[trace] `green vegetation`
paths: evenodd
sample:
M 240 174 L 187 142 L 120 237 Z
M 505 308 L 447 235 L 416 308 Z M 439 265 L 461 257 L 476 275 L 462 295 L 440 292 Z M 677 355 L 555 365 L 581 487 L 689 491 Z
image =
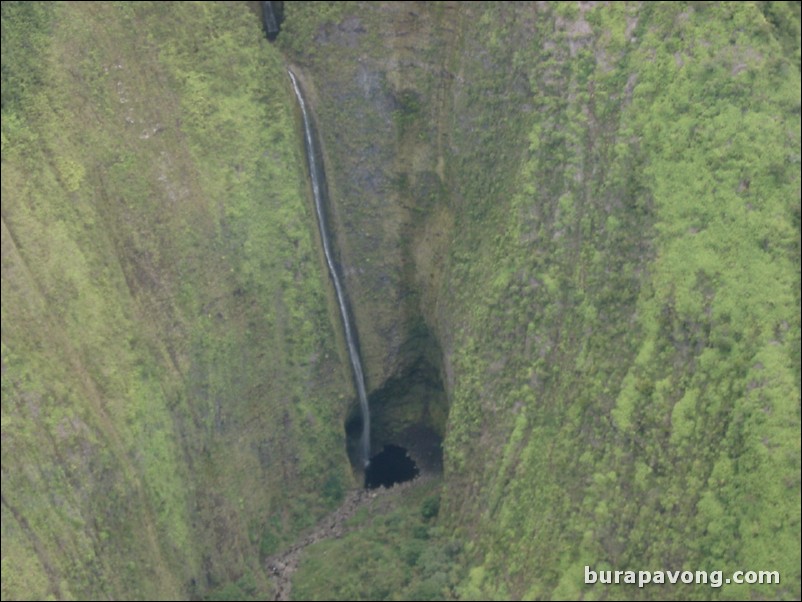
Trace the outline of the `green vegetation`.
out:
M 420 302 L 427 289 L 419 284 L 413 255 L 420 246 L 415 241 L 423 234 L 439 237 L 439 233 L 421 231 L 425 214 L 439 210 L 437 203 L 443 184 L 436 172 L 438 162 L 428 128 L 440 107 L 431 103 L 431 93 L 444 84 L 436 70 L 415 68 L 422 62 L 441 59 L 449 37 L 441 28 L 448 18 L 435 6 L 411 10 L 408 4 L 385 5 L 342 2 L 288 2 L 285 29 L 277 41 L 304 80 L 304 86 L 314 110 L 325 158 L 329 189 L 334 200 L 331 220 L 357 325 L 369 390 L 378 389 L 389 380 L 401 378 L 422 358 L 437 366 L 441 358 L 427 357 L 437 347 L 421 317 Z M 404 44 L 395 44 L 396 29 L 404 29 Z M 389 56 L 395 66 L 384 68 Z M 432 264 L 432 274 L 439 268 Z
M 454 315 L 466 317 L 454 346 L 455 380 L 446 454 L 449 470 L 447 508 L 456 514 L 455 527 L 487 506 L 475 554 L 482 571 L 462 591 L 467 595 L 546 597 L 606 596 L 602 586 L 582 587 L 582 566 L 705 568 L 772 567 L 785 577 L 780 587 L 689 587 L 669 593 L 646 590 L 626 595 L 690 598 L 799 595 L 799 289 L 798 218 L 799 74 L 772 37 L 772 29 L 753 6 L 660 4 L 639 10 L 626 6 L 567 13 L 564 5 L 535 16 L 535 44 L 494 46 L 492 28 L 468 33 L 469 44 L 488 47 L 499 66 L 509 61 L 520 69 L 468 87 L 466 102 L 455 107 L 454 116 L 476 115 L 477 131 L 456 130 L 457 157 L 457 196 L 462 198 L 451 265 L 450 290 L 467 292 L 453 304 Z M 510 87 L 502 78 L 528 80 L 534 110 L 509 117 Z M 512 122 L 502 141 L 518 159 L 499 165 L 491 148 L 503 121 Z M 479 437 L 501 450 L 497 460 L 477 469 L 486 453 L 472 443 Z M 498 98 L 499 113 L 487 112 L 487 99 L 474 109 L 472 96 Z M 507 362 L 491 381 L 486 376 L 500 356 Z M 485 493 L 467 498 L 459 493 L 472 483 Z M 516 23 L 513 15 L 494 14 L 490 22 Z M 499 33 L 500 40 L 515 36 L 512 29 Z M 476 82 L 486 70 L 464 76 Z
M 314 83 L 342 231 L 344 263 L 358 267 L 356 310 L 373 363 L 369 373 L 397 371 L 406 359 L 392 355 L 394 336 L 421 313 L 443 348 L 443 373 L 450 405 L 445 450 L 446 471 L 441 516 L 467 543 L 464 561 L 474 566 L 457 590 L 465 598 L 596 598 L 623 595 L 619 589 L 583 585 L 583 567 L 733 570 L 769 566 L 784 576 L 780 586 L 650 588 L 625 593 L 626 597 L 718 598 L 799 597 L 800 380 L 799 261 L 799 8 L 792 3 L 662 3 L 601 5 L 488 3 L 398 10 L 347 5 L 338 24 L 322 18 L 314 29 L 312 4 L 298 10 L 318 40 L 314 50 L 296 53 Z
M 356 485 L 347 457 L 342 424 L 354 401 L 347 364 L 310 207 L 295 105 L 283 64 L 290 61 L 304 82 L 323 143 L 338 250 L 359 330 L 369 389 L 382 413 L 376 429 L 390 439 L 402 428 L 425 426 L 444 436 L 444 476 L 356 513 L 345 536 L 306 547 L 293 580 L 293 596 L 312 599 L 607 599 L 796 599 L 800 598 L 800 11 L 798 3 L 376 3 L 288 2 L 283 32 L 271 47 L 246 3 L 2 3 L 2 467 L 2 593 L 4 598 L 265 598 L 274 590 L 262 561 L 286 548 Z M 584 565 L 601 570 L 776 570 L 781 584 L 629 588 L 583 584 Z
M 153 598 L 199 596 L 232 583 L 265 596 L 271 589 L 259 560 L 334 505 L 352 483 L 342 443 L 342 423 L 350 380 L 340 359 L 326 302 L 326 277 L 321 268 L 307 195 L 293 99 L 279 54 L 263 40 L 258 21 L 244 4 L 118 3 L 89 5 L 3 2 L 2 194 L 3 598 Z
M 451 538 L 438 524 L 439 482 L 431 481 L 399 493 L 386 494 L 367 508 L 363 508 L 348 524 L 349 532 L 341 538 L 327 540 L 309 547 L 293 580 L 292 598 L 304 600 L 441 600 L 453 598 L 453 590 L 461 578 L 461 543 Z

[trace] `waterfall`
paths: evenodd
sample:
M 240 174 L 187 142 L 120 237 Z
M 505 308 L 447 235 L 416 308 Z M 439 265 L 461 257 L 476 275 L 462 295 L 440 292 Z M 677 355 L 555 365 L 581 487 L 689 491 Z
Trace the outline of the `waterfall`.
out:
M 272 1 L 262 1 L 262 10 L 263 24 L 266 35 L 269 40 L 275 40 L 280 30 L 279 21 L 274 10 Z
M 361 442 L 363 466 L 367 467 L 370 460 L 370 418 L 363 370 L 355 335 L 355 328 L 348 310 L 344 285 L 332 252 L 326 217 L 325 204 L 327 200 L 327 190 L 325 174 L 318 142 L 313 129 L 305 100 L 294 74 L 288 71 L 302 113 L 306 153 L 320 235 L 330 276 L 334 286 L 342 320 L 349 356 L 360 404 L 363 423 Z

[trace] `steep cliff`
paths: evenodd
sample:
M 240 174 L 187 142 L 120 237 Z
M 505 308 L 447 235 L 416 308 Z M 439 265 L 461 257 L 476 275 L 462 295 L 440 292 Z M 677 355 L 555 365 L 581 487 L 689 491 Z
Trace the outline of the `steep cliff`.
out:
M 443 444 L 443 486 L 429 484 L 386 516 L 356 515 L 365 530 L 311 551 L 294 590 L 308 597 L 400 595 L 414 564 L 422 577 L 408 596 L 484 598 L 798 598 L 800 594 L 800 55 L 798 3 L 286 3 L 281 35 L 271 47 L 246 3 L 3 3 L 2 170 L 3 598 L 264 596 L 273 586 L 261 564 L 357 484 L 345 451 L 356 402 L 307 190 L 298 117 L 283 62 L 290 62 L 302 81 L 320 131 L 332 202 L 332 224 L 357 326 L 376 423 L 374 443 Z M 583 585 L 584 566 L 596 569 L 779 570 L 780 584 L 658 587 Z M 375 577 L 353 579 L 355 565 Z
M 258 20 L 245 4 L 130 3 L 70 4 L 3 3 L 2 234 L 2 578 L 3 598 L 183 598 L 214 592 L 216 588 L 270 591 L 260 562 L 354 487 L 341 438 L 351 380 L 334 331 L 336 308 L 327 309 L 327 283 L 308 199 L 293 97 L 280 54 L 263 39 Z
M 314 84 L 344 243 L 342 250 L 368 355 L 368 371 L 377 387 L 436 339 L 449 407 L 445 444 L 445 488 L 441 518 L 466 543 L 470 574 L 458 591 L 468 597 L 722 597 L 799 595 L 799 405 L 800 393 L 799 256 L 799 9 L 793 4 L 420 3 L 337 5 L 290 3 L 283 44 Z M 783 583 L 772 586 L 705 586 L 634 591 L 583 585 L 583 566 L 602 569 L 778 570 Z

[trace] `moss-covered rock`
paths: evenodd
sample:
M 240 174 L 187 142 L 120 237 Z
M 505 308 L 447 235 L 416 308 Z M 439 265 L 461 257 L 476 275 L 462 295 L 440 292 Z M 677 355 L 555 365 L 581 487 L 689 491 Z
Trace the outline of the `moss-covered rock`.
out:
M 243 4 L 140 3 L 76 4 L 3 3 L 2 234 L 3 598 L 183 598 L 202 595 L 237 581 L 261 596 L 271 588 L 259 561 L 334 504 L 344 489 L 353 486 L 342 439 L 350 377 L 337 346 L 326 300 L 326 276 L 318 259 L 292 94 L 280 54 L 263 39 L 258 20 Z
M 450 408 L 446 432 L 444 514 L 467 541 L 474 568 L 458 592 L 467 597 L 600 597 L 622 595 L 621 588 L 583 585 L 583 567 L 722 569 L 768 566 L 782 574 L 781 585 L 638 590 L 624 596 L 677 597 L 799 596 L 799 66 L 799 7 L 792 4 L 586 3 L 345 4 L 321 11 L 315 2 L 288 5 L 288 25 L 304 36 L 282 42 L 315 89 L 342 249 L 373 389 L 412 365 L 425 346 L 404 347 L 422 316 L 442 350 L 442 373 Z M 396 412 L 402 419 L 415 411 L 412 403 Z
M 421 520 L 406 510 L 349 540 L 370 556 L 378 592 L 471 598 L 799 598 L 800 450 L 799 3 L 287 3 L 278 47 L 268 46 L 246 4 L 3 3 L 3 350 L 3 597 L 104 597 L 261 596 L 271 590 L 259 558 L 274 554 L 354 484 L 341 429 L 355 401 L 304 178 L 299 122 L 282 63 L 288 59 L 303 79 L 323 140 L 336 235 L 382 441 L 424 432 L 444 437 L 444 484 L 435 525 L 396 529 Z M 584 566 L 599 569 L 779 570 L 780 584 L 631 588 L 584 584 Z M 333 543 L 323 544 L 296 578 L 297 590 L 311 597 L 363 590 L 350 573 L 339 586 L 313 579 L 297 584 L 304 571 L 337 577 L 353 559 L 323 566 Z M 397 558 L 422 569 L 406 584 Z M 390 539 L 403 554 L 375 551 Z

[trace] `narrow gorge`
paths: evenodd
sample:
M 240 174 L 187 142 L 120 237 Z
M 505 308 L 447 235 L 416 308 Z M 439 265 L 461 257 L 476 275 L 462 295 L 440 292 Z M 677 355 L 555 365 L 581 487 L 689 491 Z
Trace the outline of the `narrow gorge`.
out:
M 800 599 L 800 586 L 800 330 L 800 6 L 798 2 L 297 2 L 2 2 L 2 599 L 612 599 L 675 600 Z M 772 582 L 635 586 L 586 581 L 587 571 L 766 571 Z

